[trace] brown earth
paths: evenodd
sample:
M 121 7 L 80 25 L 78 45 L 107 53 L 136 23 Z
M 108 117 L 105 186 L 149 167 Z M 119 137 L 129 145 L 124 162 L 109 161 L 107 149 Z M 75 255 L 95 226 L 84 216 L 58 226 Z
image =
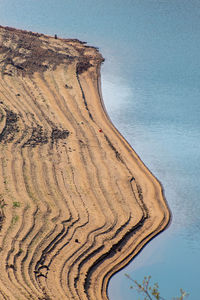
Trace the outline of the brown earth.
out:
M 130 146 L 111 123 L 105 111 L 101 96 L 100 83 L 100 65 L 104 60 L 96 48 L 87 46 L 78 40 L 61 39 L 0 26 L 0 209 L 0 299 L 84 299 L 107 299 L 107 287 L 110 277 L 129 262 L 147 242 L 165 228 L 169 221 L 169 211 L 163 196 L 161 185 L 145 166 Z

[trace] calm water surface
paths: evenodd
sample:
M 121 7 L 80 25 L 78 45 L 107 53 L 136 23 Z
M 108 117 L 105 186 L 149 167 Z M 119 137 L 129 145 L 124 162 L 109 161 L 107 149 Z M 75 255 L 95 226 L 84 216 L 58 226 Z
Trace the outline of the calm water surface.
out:
M 200 0 L 129 0 L 123 1 L 115 0 L 79 0 L 71 1 L 61 0 L 57 1 L 45 0 L 38 1 L 32 0 L 7 0 L 0 2 L 0 16 L 1 24 L 49 34 L 57 34 L 64 37 L 75 37 L 89 42 L 89 44 L 99 46 L 106 60 L 102 70 L 102 80 L 103 96 L 108 113 L 116 126 L 129 142 L 149 168 L 162 183 L 164 187 L 166 198 L 172 212 L 172 222 L 169 228 L 163 233 L 150 242 L 130 264 L 111 279 L 108 291 L 111 300 L 123 300 L 138 299 L 139 295 L 129 288 L 130 284 L 123 274 L 128 273 L 135 279 L 139 281 L 146 275 L 152 274 L 152 282 L 158 281 L 163 295 L 168 299 L 177 295 L 181 287 L 190 293 L 189 300 L 199 300 L 199 290 L 200 266 L 199 260 L 200 246 L 200 203 L 199 199 L 200 191 L 199 179 L 200 175 L 200 84 Z
M 139 299 L 138 292 L 128 289 L 131 284 L 123 274 L 128 273 L 132 278 L 142 282 L 144 276 L 152 275 L 152 282 L 159 282 L 161 294 L 168 299 L 178 295 L 181 287 L 190 294 L 189 300 L 199 300 L 200 255 L 200 203 L 199 199 L 200 191 L 200 170 L 199 166 L 200 156 L 200 87 L 199 83 L 200 73 L 200 44 L 197 38 L 197 33 L 200 33 L 199 5 L 195 2 L 185 2 L 175 1 L 173 6 L 163 1 L 154 1 L 155 5 L 150 8 L 145 7 L 143 13 L 139 8 L 134 16 L 138 22 L 132 35 L 132 44 L 136 45 L 131 53 L 127 52 L 118 62 L 115 73 L 110 71 L 106 64 L 103 69 L 103 95 L 107 110 L 113 122 L 126 138 L 155 176 L 162 182 L 167 200 L 172 212 L 172 222 L 168 229 L 148 244 L 136 258 L 127 267 L 112 278 L 109 285 L 109 295 L 111 300 L 132 299 Z M 148 16 L 154 15 L 149 25 L 144 26 L 148 10 Z
M 164 186 L 166 197 L 172 212 L 172 222 L 169 228 L 147 245 L 131 264 L 112 278 L 109 287 L 110 299 L 138 299 L 137 294 L 133 290 L 129 290 L 129 283 L 123 274 L 127 273 L 140 282 L 145 275 L 152 275 L 154 282 L 158 281 L 163 295 L 169 298 L 178 294 L 180 286 L 190 293 L 190 299 L 198 299 L 199 289 L 198 285 L 200 272 L 199 267 L 200 238 L 199 203 L 199 197 L 200 189 L 199 185 L 200 171 L 199 167 L 200 151 L 200 116 L 199 93 L 198 89 L 186 88 L 171 85 L 164 86 L 156 82 L 150 84 L 144 81 L 141 88 L 139 83 L 133 82 L 131 88 L 124 89 L 124 99 L 123 104 L 117 102 L 113 105 L 109 91 L 111 85 L 108 79 L 103 82 L 104 99 L 108 97 L 106 102 L 108 111 L 113 121 L 121 131 L 153 173 L 157 176 Z

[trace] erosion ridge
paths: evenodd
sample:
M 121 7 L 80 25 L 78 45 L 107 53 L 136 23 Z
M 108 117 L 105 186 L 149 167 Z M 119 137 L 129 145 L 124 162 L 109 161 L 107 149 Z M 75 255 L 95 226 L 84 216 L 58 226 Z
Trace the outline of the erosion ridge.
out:
M 0 26 L 0 202 L 0 299 L 79 299 L 84 300 L 107 299 L 107 287 L 110 277 L 129 262 L 147 242 L 164 229 L 168 224 L 170 215 L 162 191 L 161 185 L 145 166 L 134 151 L 109 120 L 103 105 L 100 88 L 100 66 L 104 60 L 97 48 L 88 46 L 75 39 L 64 39 Z

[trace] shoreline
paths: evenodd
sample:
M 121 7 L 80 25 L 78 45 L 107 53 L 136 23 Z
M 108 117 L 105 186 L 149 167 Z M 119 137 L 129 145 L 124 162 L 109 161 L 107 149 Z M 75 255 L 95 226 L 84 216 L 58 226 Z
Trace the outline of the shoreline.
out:
M 166 229 L 170 226 L 171 220 L 171 212 L 164 194 L 164 189 L 161 182 L 155 177 L 151 171 L 144 163 L 137 153 L 134 150 L 127 140 L 125 139 L 112 122 L 106 110 L 102 95 L 101 82 L 101 65 L 97 68 L 98 86 L 98 90 L 100 102 L 103 110 L 105 114 L 105 116 L 113 129 L 114 132 L 119 136 L 126 146 L 132 150 L 133 154 L 140 162 L 147 171 L 147 172 L 157 183 L 161 190 L 161 197 L 161 201 L 163 201 L 165 206 L 168 211 L 166 215 L 166 219 L 161 226 L 161 228 L 157 228 L 150 236 L 146 236 L 142 242 L 142 243 L 137 245 L 135 250 L 134 253 L 130 254 L 130 256 L 124 258 L 124 260 L 120 263 L 119 268 L 115 266 L 115 269 L 108 275 L 108 279 L 106 279 L 106 283 L 104 283 L 106 286 L 106 295 L 108 299 L 108 285 L 110 280 L 116 273 L 120 271 L 131 262 L 150 241 L 155 238 Z M 104 293 L 103 298 L 104 300 L 105 295 Z
M 160 185 L 161 191 L 162 196 L 168 211 L 168 215 L 166 218 L 166 223 L 160 231 L 156 232 L 155 233 L 152 237 L 147 238 L 147 240 L 143 242 L 145 243 L 139 249 L 136 254 L 134 254 L 129 258 L 126 261 L 126 257 L 123 262 L 122 266 L 120 266 L 118 270 L 113 272 L 110 276 L 110 273 L 106 283 L 107 286 L 106 291 L 106 295 L 108 299 L 108 286 L 111 279 L 115 274 L 119 272 L 125 267 L 138 255 L 139 255 L 140 251 L 142 251 L 145 246 L 170 226 L 172 219 L 172 214 L 165 196 L 164 188 L 162 184 L 159 180 L 144 163 L 138 154 L 137 154 L 129 143 L 123 136 L 115 126 L 110 118 L 109 114 L 107 112 L 103 98 L 102 94 L 101 79 L 101 64 L 97 69 L 99 98 L 106 117 L 115 131 L 118 132 L 116 133 L 122 137 L 122 138 L 128 145 L 133 151 L 136 156 L 141 162 L 151 175 L 154 179 L 155 178 L 159 185 Z
M 0 278 L 3 295 L 9 299 L 21 298 L 21 300 L 45 297 L 52 299 L 108 299 L 107 288 L 110 277 L 130 262 L 149 241 L 166 228 L 170 221 L 170 214 L 162 186 L 115 127 L 108 115 L 103 101 L 101 89 L 101 64 L 104 60 L 97 48 L 88 46 L 75 39 L 62 39 L 8 28 L 0 27 L 1 58 L 0 113 L 0 146 L 1 150 L 0 181 L 1 194 L 7 203 L 1 212 L 3 217 L 0 243 L 2 259 L 0 265 L 2 271 Z

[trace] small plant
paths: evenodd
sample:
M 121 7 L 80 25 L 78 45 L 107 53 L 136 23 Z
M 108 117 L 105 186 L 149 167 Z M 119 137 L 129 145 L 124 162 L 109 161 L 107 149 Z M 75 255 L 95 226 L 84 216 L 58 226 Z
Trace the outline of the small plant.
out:
M 20 206 L 20 202 L 15 201 L 14 203 L 13 201 L 13 208 L 19 208 Z
M 161 296 L 159 291 L 159 287 L 158 283 L 154 283 L 154 284 L 152 287 L 150 284 L 151 276 L 145 277 L 142 283 L 138 283 L 136 280 L 132 279 L 130 275 L 126 274 L 125 275 L 126 277 L 133 282 L 135 286 L 130 286 L 131 289 L 135 288 L 138 292 L 143 294 L 144 296 L 144 300 L 154 300 L 152 299 L 161 300 L 167 300 Z M 186 293 L 186 292 L 181 289 L 180 290 L 180 294 L 182 294 L 178 297 L 174 297 L 173 300 L 182 300 L 186 297 L 190 295 Z
M 2 194 L 0 194 L 0 211 L 1 209 L 0 214 L 2 217 L 5 217 L 4 211 L 4 207 L 8 204 L 6 204 Z
M 23 252 L 24 251 L 20 248 L 18 252 L 18 255 L 21 255 Z
M 4 199 L 1 199 L 0 202 L 0 208 L 2 209 L 8 204 L 6 204 Z
M 18 215 L 14 215 L 11 222 L 13 226 L 14 225 L 15 225 L 18 220 L 19 220 L 19 216 Z

